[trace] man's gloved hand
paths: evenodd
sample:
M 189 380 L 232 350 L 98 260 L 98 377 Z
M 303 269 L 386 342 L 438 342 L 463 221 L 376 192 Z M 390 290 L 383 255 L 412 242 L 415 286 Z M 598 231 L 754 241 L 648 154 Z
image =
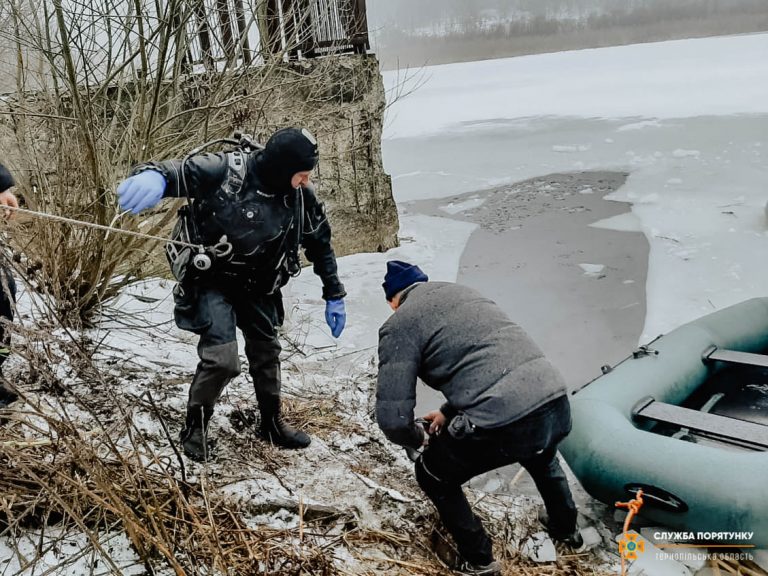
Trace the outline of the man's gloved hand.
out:
M 156 170 L 148 169 L 126 179 L 118 186 L 117 191 L 119 199 L 119 203 L 122 209 L 130 210 L 133 214 L 137 214 L 147 208 L 154 207 L 162 198 L 167 184 L 164 176 Z
M 328 300 L 326 303 L 325 317 L 327 323 L 331 330 L 331 333 L 334 338 L 338 338 L 344 329 L 346 321 L 346 316 L 345 307 L 343 299 L 339 299 L 335 300 Z

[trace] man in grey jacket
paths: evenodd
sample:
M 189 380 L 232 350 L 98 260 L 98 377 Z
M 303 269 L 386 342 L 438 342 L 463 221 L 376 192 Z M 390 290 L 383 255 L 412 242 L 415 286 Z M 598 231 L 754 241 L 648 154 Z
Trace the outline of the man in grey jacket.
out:
M 556 455 L 558 443 L 571 431 L 570 409 L 565 384 L 560 374 L 521 327 L 511 321 L 496 304 L 470 288 L 453 283 L 433 282 L 416 266 L 400 261 L 389 261 L 383 287 L 394 314 L 382 326 L 379 333 L 379 367 L 376 410 L 378 424 L 390 441 L 411 449 L 424 448 L 415 463 L 416 481 L 435 505 L 443 523 L 454 539 L 461 557 L 459 573 L 471 575 L 496 575 L 502 572 L 492 553 L 492 544 L 477 516 L 473 513 L 460 486 L 480 474 L 518 461 L 530 473 L 542 497 L 548 514 L 547 528 L 552 538 L 578 548 L 583 543 L 576 524 L 577 513 L 568 484 Z M 417 377 L 446 396 L 446 404 L 423 417 L 429 424 L 428 432 L 414 421 Z

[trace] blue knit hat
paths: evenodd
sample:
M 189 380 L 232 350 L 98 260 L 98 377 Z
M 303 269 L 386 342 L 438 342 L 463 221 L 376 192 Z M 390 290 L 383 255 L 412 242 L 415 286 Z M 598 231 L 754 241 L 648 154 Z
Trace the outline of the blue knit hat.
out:
M 428 276 L 417 266 L 401 261 L 395 260 L 387 261 L 387 270 L 384 281 L 382 285 L 384 289 L 386 298 L 389 302 L 398 293 L 413 284 L 419 282 L 425 282 L 429 280 Z

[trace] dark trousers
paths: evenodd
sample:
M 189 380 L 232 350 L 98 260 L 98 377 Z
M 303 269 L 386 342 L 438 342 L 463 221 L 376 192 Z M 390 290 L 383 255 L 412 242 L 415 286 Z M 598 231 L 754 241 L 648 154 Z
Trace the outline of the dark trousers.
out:
M 16 293 L 16 287 L 14 279 L 9 269 L 0 265 L 0 318 L 12 323 L 14 316 L 14 308 Z M 9 354 L 10 335 L 6 331 L 4 323 L 0 321 L 0 366 L 4 363 Z
M 459 552 L 464 559 L 476 564 L 488 564 L 493 560 L 492 544 L 479 519 L 472 511 L 461 486 L 475 476 L 518 461 L 532 477 L 542 497 L 550 519 L 550 534 L 570 535 L 575 529 L 577 512 L 566 478 L 556 456 L 558 443 L 569 433 L 571 428 L 570 407 L 566 395 L 550 402 L 518 421 L 498 429 L 469 429 L 448 424 L 438 435 L 431 438 L 429 445 L 416 463 L 416 477 L 420 486 L 435 505 L 443 523 L 456 542 Z
M 259 405 L 262 410 L 269 407 L 273 412 L 279 408 L 281 381 L 279 356 L 281 348 L 276 331 L 285 318 L 280 292 L 271 295 L 255 294 L 233 281 L 232 285 L 204 285 L 192 286 L 179 296 L 178 289 L 174 294 L 176 300 L 175 319 L 179 328 L 192 331 L 200 335 L 198 346 L 199 363 L 189 391 L 188 408 L 199 410 L 202 406 L 207 413 L 212 413 L 216 400 L 230 380 L 240 374 L 240 364 L 235 329 L 240 328 L 245 338 L 245 350 Z

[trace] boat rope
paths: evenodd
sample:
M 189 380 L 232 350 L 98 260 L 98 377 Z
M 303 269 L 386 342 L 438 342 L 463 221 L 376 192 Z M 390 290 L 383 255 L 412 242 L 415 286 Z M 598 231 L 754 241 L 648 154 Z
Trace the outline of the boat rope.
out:
M 607 364 L 601 367 L 601 374 L 583 384 L 579 387 L 571 391 L 570 394 L 574 395 L 594 382 L 606 374 L 612 371 L 620 365 L 631 359 L 637 359 L 636 350 L 632 353 L 613 366 Z M 648 355 L 658 356 L 659 352 L 649 347 L 664 336 L 662 333 L 646 344 L 640 347 L 640 349 L 645 348 L 651 352 Z
M 621 575 L 626 576 L 626 559 L 628 555 L 625 548 L 627 542 L 634 542 L 636 535 L 628 535 L 630 525 L 635 515 L 638 514 L 643 504 L 643 489 L 638 489 L 634 498 L 626 502 L 616 502 L 615 505 L 618 508 L 625 508 L 629 510 L 623 526 L 623 539 L 619 544 L 619 548 L 621 560 Z
M 53 220 L 73 225 L 92 228 L 136 237 L 151 240 L 156 240 L 181 246 L 201 249 L 200 245 L 190 243 L 139 232 L 121 229 L 113 226 L 117 219 L 128 212 L 127 211 L 117 214 L 109 226 L 94 223 L 28 209 L 3 205 L 0 210 L 10 210 L 17 212 L 31 215 L 35 217 Z

